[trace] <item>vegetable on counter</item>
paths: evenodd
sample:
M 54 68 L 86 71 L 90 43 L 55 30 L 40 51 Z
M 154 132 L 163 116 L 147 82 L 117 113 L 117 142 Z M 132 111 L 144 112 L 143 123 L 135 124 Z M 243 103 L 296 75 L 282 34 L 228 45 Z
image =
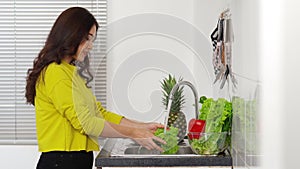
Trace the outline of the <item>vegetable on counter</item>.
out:
M 205 96 L 201 96 L 199 100 L 199 103 L 203 104 L 206 99 L 207 101 L 207 97 Z
M 232 131 L 231 130 L 232 110 L 232 103 L 228 101 L 224 98 L 220 98 L 215 101 L 213 98 L 207 98 L 202 105 L 202 108 L 200 109 L 201 115 L 200 113 L 199 119 L 204 120 L 206 120 L 206 123 L 205 132 L 208 133 L 228 132 Z
M 200 135 L 200 133 L 204 131 L 205 123 L 206 123 L 205 120 L 195 119 L 194 118 L 190 120 L 189 123 L 188 129 L 189 131 L 188 135 L 189 139 L 199 139 Z
M 190 120 L 189 123 L 188 129 L 189 131 L 188 135 L 189 139 L 199 139 L 200 135 L 201 135 L 200 133 L 204 131 L 205 126 L 206 122 L 204 117 L 204 119 L 194 119 L 194 118 Z M 201 96 L 199 101 L 200 103 L 204 103 L 204 102 L 207 98 L 205 96 Z
M 203 95 L 200 99 L 200 103 L 202 103 L 202 109 L 201 107 L 200 112 L 199 120 L 205 120 L 205 129 L 199 139 L 190 139 L 190 143 L 193 149 L 199 154 L 216 154 L 223 150 L 227 146 L 230 144 L 230 137 L 228 136 L 231 131 L 232 117 L 232 103 L 224 98 L 220 98 L 216 100 L 212 98 L 207 98 Z
M 164 106 L 166 111 L 168 108 L 169 100 L 171 96 L 172 97 L 172 102 L 170 110 L 168 119 L 167 124 L 168 127 L 172 126 L 176 128 L 178 128 L 178 142 L 182 141 L 184 138 L 186 134 L 187 130 L 187 124 L 186 117 L 184 112 L 182 112 L 182 108 L 184 107 L 185 101 L 185 96 L 183 92 L 183 86 L 177 88 L 174 92 L 172 96 L 171 95 L 171 92 L 175 85 L 179 82 L 183 81 L 183 78 L 181 77 L 177 79 L 174 75 L 169 74 L 168 76 L 164 78 L 161 82 L 162 95 L 163 95 L 162 99 L 162 103 Z
M 171 126 L 166 132 L 165 134 L 163 128 L 159 128 L 155 131 L 154 135 L 158 137 L 159 137 L 165 141 L 166 141 L 166 144 L 160 144 L 160 145 L 164 151 L 163 154 L 176 154 L 179 149 L 178 142 L 178 136 L 177 138 L 178 132 L 178 128 Z

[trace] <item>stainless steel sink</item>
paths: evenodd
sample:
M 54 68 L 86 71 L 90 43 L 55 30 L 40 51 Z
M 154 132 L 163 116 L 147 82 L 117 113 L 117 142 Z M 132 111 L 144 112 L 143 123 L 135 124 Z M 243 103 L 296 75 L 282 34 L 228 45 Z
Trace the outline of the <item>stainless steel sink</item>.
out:
M 99 154 L 96 158 L 95 164 L 98 168 L 105 167 L 163 167 L 167 167 L 172 166 L 181 167 L 185 168 L 185 166 L 232 166 L 232 159 L 230 155 L 220 156 L 214 156 L 200 155 L 194 154 L 189 145 L 187 140 L 185 138 L 184 142 L 179 142 L 179 150 L 177 154 L 173 154 L 167 155 L 154 150 L 148 150 L 131 141 L 129 142 L 122 140 L 121 144 L 116 147 L 113 152 L 105 152 L 105 150 L 109 151 L 111 149 L 106 149 L 106 147 L 102 148 Z
M 157 150 L 147 150 L 146 148 L 139 146 L 134 146 L 126 148 L 124 154 L 127 155 L 134 155 L 132 154 L 141 155 L 160 155 L 161 153 Z M 179 146 L 179 149 L 177 153 L 176 154 L 178 155 L 195 154 L 189 146 Z

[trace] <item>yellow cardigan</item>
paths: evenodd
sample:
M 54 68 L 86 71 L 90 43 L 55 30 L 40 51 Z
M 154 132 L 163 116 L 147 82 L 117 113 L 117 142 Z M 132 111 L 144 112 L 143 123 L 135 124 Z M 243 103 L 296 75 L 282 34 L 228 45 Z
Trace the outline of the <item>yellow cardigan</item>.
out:
M 35 106 L 36 114 L 36 124 L 38 145 L 41 152 L 58 151 L 78 151 L 82 150 L 91 151 L 98 151 L 99 149 L 97 138 L 101 133 L 104 127 L 105 120 L 114 123 L 119 124 L 122 118 L 122 116 L 106 111 L 96 99 L 91 90 L 85 86 L 85 82 L 77 73 L 76 67 L 65 62 L 60 63 L 62 64 L 52 63 L 50 64 L 41 75 L 37 83 L 36 88 Z M 41 80 L 43 76 L 45 80 Z

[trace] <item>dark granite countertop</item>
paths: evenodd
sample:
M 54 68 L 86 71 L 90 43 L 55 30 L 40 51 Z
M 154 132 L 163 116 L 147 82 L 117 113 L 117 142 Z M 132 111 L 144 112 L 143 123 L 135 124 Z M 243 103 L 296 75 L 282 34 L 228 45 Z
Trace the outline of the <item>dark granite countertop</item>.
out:
M 170 156 L 166 155 L 165 157 L 164 155 L 158 156 L 151 156 L 137 155 L 135 156 L 123 156 L 101 157 L 97 157 L 96 160 L 96 164 L 95 162 L 96 167 L 151 167 L 158 167 L 181 166 L 232 166 L 232 160 L 230 156 L 229 155 L 209 156 L 197 156 L 199 155 L 191 156 L 175 156 L 177 155 Z
M 207 155 L 185 154 L 166 155 L 150 154 L 124 154 L 124 145 L 118 145 L 114 147 L 115 152 L 107 156 L 103 156 L 100 152 L 96 158 L 95 162 L 95 166 L 99 169 L 102 167 L 160 167 L 181 166 L 232 166 L 232 159 L 228 152 L 217 155 Z M 120 151 L 120 153 L 114 153 Z

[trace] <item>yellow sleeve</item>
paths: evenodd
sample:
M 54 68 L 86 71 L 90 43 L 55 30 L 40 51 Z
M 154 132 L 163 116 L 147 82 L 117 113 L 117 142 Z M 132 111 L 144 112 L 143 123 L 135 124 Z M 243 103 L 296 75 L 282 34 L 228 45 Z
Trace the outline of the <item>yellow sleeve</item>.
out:
M 103 106 L 102 108 L 101 102 L 97 102 L 97 109 L 100 114 L 100 116 L 101 116 L 106 120 L 113 123 L 118 124 L 120 124 L 121 120 L 124 117 L 122 116 L 112 112 L 107 111 Z
M 71 80 L 62 80 L 55 84 L 50 93 L 50 97 L 54 105 L 60 114 L 66 118 L 77 131 L 78 129 L 80 133 L 99 137 L 98 136 L 101 134 L 104 127 L 105 119 L 102 118 L 97 116 L 90 112 L 91 111 L 89 107 L 84 103 L 86 102 L 81 102 L 81 98 L 76 100 L 81 103 L 75 107 L 73 97 L 72 82 Z

